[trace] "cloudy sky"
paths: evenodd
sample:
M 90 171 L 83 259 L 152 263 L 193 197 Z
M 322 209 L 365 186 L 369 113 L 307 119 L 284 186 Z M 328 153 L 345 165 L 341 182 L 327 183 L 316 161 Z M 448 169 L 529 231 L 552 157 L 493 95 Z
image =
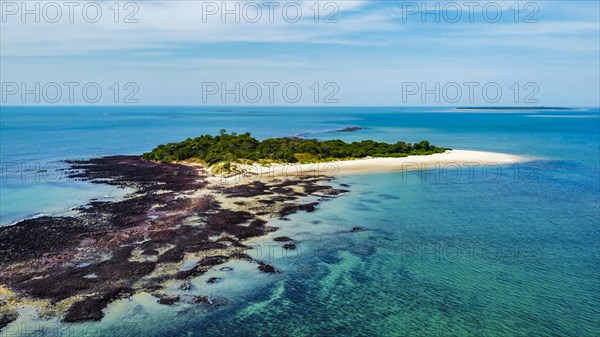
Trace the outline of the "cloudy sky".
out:
M 2 104 L 38 104 L 34 93 L 22 96 L 24 90 L 38 91 L 40 104 L 107 104 L 176 105 L 289 105 L 357 105 L 361 106 L 418 105 L 529 105 L 600 106 L 600 31 L 599 2 L 590 0 L 449 2 L 423 1 L 252 1 L 141 1 L 119 2 L 117 7 L 113 1 L 79 2 L 69 6 L 62 2 L 26 2 L 2 0 L 1 47 Z M 89 103 L 97 87 L 103 91 L 99 102 Z

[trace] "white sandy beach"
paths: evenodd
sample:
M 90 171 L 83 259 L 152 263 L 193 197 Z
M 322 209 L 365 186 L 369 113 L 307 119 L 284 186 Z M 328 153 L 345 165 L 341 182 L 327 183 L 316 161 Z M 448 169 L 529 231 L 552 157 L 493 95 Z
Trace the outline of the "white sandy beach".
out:
M 402 158 L 369 158 L 309 164 L 272 164 L 268 166 L 264 166 L 257 164 L 252 165 L 236 164 L 238 170 L 245 173 L 229 177 L 217 176 L 211 177 L 211 180 L 230 183 L 241 183 L 258 180 L 278 178 L 321 175 L 328 176 L 337 176 L 353 174 L 398 171 L 407 171 L 441 169 L 480 167 L 486 165 L 503 165 L 526 161 L 524 157 L 510 154 L 490 152 L 461 150 L 450 150 L 444 153 L 424 156 L 410 156 Z

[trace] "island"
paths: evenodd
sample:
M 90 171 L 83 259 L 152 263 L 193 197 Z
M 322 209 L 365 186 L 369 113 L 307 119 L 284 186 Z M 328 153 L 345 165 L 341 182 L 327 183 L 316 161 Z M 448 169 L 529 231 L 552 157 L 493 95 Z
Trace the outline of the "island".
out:
M 112 201 L 93 200 L 77 209 L 77 214 L 70 216 L 44 216 L 20 221 L 13 225 L 0 228 L 0 329 L 18 321 L 20 308 L 34 308 L 40 317 L 59 317 L 65 322 L 96 321 L 102 319 L 108 303 L 144 292 L 154 295 L 158 304 L 175 306 L 179 302 L 205 306 L 212 306 L 215 300 L 195 290 L 189 280 L 201 277 L 211 269 L 230 270 L 220 265 L 236 260 L 255 264 L 257 272 L 272 274 L 279 273 L 277 267 L 248 254 L 248 240 L 267 235 L 278 229 L 268 224 L 270 219 L 284 219 L 295 212 L 314 212 L 320 204 L 350 191 L 351 186 L 338 181 L 336 174 L 422 168 L 415 166 L 406 167 L 405 163 L 482 162 L 510 163 L 520 160 L 517 156 L 484 152 L 453 150 L 432 145 L 427 140 L 412 144 L 406 142 L 386 143 L 369 140 L 349 143 L 339 140 L 287 138 L 254 139 L 250 133 L 236 134 L 222 130 L 218 135 L 205 135 L 159 146 L 140 156 L 117 156 L 67 161 L 69 178 L 100 184 L 107 184 L 127 189 L 129 193 L 123 199 Z M 273 240 L 287 250 L 298 249 L 294 238 L 280 237 Z M 315 167 L 335 165 L 335 171 L 315 171 Z M 219 278 L 207 278 L 207 284 L 219 282 Z M 261 168 L 268 171 L 269 175 L 262 175 Z M 291 166 L 297 174 L 289 174 Z
M 181 142 L 161 145 L 149 152 L 142 155 L 144 159 L 153 161 L 166 162 L 191 162 L 200 163 L 212 169 L 212 172 L 234 170 L 235 163 L 250 164 L 248 163 L 270 164 L 277 163 L 281 164 L 331 162 L 343 160 L 350 160 L 368 157 L 391 158 L 399 158 L 414 155 L 428 155 L 445 152 L 451 149 L 433 146 L 427 140 L 412 144 L 401 141 L 392 144 L 370 140 L 348 143 L 341 140 L 331 140 L 321 141 L 314 139 L 292 138 L 271 138 L 260 141 L 252 137 L 250 133 L 237 134 L 233 133 L 228 134 L 226 130 L 222 129 L 217 136 L 205 135 L 194 138 L 189 138 Z
M 534 106 L 496 106 L 498 107 L 492 106 L 483 106 L 479 107 L 473 106 L 475 107 L 458 107 L 454 109 L 459 110 L 514 110 L 522 111 L 537 110 L 579 110 L 575 108 L 563 107 L 556 107 Z

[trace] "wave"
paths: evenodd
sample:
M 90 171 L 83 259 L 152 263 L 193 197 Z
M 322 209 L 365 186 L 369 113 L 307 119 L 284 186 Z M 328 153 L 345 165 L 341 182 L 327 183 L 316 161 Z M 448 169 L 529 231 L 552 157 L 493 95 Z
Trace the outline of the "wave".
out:
M 17 220 L 4 226 L 0 226 L 1 227 L 6 227 L 15 225 L 23 221 L 39 218 L 44 217 L 50 217 L 54 215 L 50 213 L 37 213 L 37 214 L 27 217 Z

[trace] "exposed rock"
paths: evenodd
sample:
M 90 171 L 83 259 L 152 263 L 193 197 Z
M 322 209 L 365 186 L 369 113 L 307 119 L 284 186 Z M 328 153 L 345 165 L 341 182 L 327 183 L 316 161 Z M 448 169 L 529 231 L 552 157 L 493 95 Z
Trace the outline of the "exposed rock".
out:
M 177 262 L 183 260 L 184 256 L 184 253 L 182 249 L 178 247 L 175 247 L 165 252 L 158 257 L 158 262 L 160 263 Z
M 188 270 L 180 271 L 178 271 L 174 276 L 174 278 L 180 280 L 185 280 L 196 277 L 200 276 L 207 272 L 207 269 L 199 266 L 196 266 Z
M 167 305 L 173 305 L 178 302 L 180 301 L 180 296 L 174 296 L 160 295 L 158 301 L 156 301 L 160 304 Z
M 104 304 L 102 299 L 96 298 L 87 298 L 83 300 L 78 302 L 71 306 L 65 315 L 64 320 L 66 322 L 95 321 L 98 321 L 102 319 L 104 315 L 102 311 Z
M 314 203 L 304 204 L 287 204 L 283 206 L 280 212 L 280 216 L 283 217 L 295 213 L 299 211 L 313 212 L 317 208 L 314 206 L 318 205 L 318 202 L 312 202 Z
M 231 258 L 241 260 L 249 261 L 253 261 L 253 258 L 247 254 L 245 253 L 236 253 L 231 255 Z
M 198 265 L 204 267 L 209 266 L 213 266 L 225 263 L 229 260 L 229 258 L 225 256 L 210 256 L 212 257 L 207 257 L 203 258 L 199 263 L 198 261 Z
M 88 297 L 81 301 L 74 303 L 68 310 L 64 317 L 65 322 L 97 321 L 101 320 L 105 314 L 101 311 L 106 307 L 107 304 L 116 299 L 125 298 L 130 296 L 134 293 L 131 289 L 123 288 L 116 288 L 109 292 L 108 292 L 101 296 Z
M 249 225 L 249 226 L 254 227 L 259 227 L 263 226 L 267 224 L 267 221 L 266 221 L 262 219 L 255 219 L 257 220 L 253 220 Z
M 0 329 L 4 328 L 5 327 L 12 322 L 16 320 L 19 316 L 18 312 L 11 310 L 9 311 L 0 311 Z
M 212 300 L 209 297 L 205 296 L 195 296 L 193 302 L 199 304 L 212 304 Z
M 71 217 L 53 217 L 45 216 L 36 218 L 24 220 L 14 225 L 10 226 L 0 227 L 0 264 L 19 262 L 51 255 L 56 255 L 72 245 L 72 238 L 88 231 L 83 225 L 83 220 Z
M 144 255 L 149 256 L 154 256 L 159 254 L 159 252 L 155 249 L 147 249 L 149 250 L 145 250 L 140 254 Z
M 278 242 L 285 242 L 294 241 L 290 238 L 285 236 L 280 236 L 282 237 L 277 237 L 273 238 L 273 241 Z

